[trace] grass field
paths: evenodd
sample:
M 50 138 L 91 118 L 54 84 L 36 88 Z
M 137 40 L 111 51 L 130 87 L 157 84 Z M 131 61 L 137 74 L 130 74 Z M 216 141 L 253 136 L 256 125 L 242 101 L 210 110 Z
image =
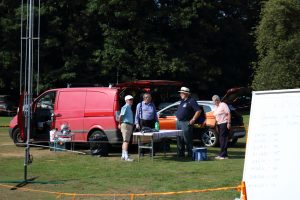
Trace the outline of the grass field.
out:
M 185 159 L 178 159 L 175 154 L 175 145 L 171 147 L 171 151 L 165 158 L 162 153 L 157 153 L 153 162 L 147 157 L 142 158 L 140 162 L 135 161 L 131 163 L 120 161 L 120 152 L 119 148 L 115 148 L 109 157 L 102 158 L 64 152 L 53 152 L 46 148 L 34 147 L 30 149 L 33 158 L 33 162 L 28 168 L 28 178 L 36 177 L 35 181 L 43 181 L 45 184 L 37 183 L 31 183 L 11 191 L 10 187 L 18 185 L 10 181 L 24 180 L 24 147 L 15 147 L 8 135 L 8 128 L 0 128 L 0 199 L 89 199 L 133 199 L 125 195 L 135 193 L 134 194 L 199 190 L 214 188 L 235 187 L 241 183 L 243 170 L 245 147 L 245 139 L 241 139 L 235 147 L 229 148 L 229 153 L 230 159 L 226 160 L 215 160 L 213 159 L 219 150 L 218 148 L 208 148 L 209 161 L 195 162 Z M 232 200 L 240 195 L 238 191 L 232 189 L 222 191 L 196 192 L 168 195 L 161 194 L 156 196 L 135 196 L 134 199 L 161 199 L 212 200 L 218 199 L 227 200 Z M 7 125 L 11 119 L 6 117 L 0 117 L 0 125 Z M 131 156 L 137 161 L 137 155 L 135 151 L 131 152 Z M 113 194 L 116 196 L 96 196 L 96 194 Z M 245 122 L 248 122 L 248 116 L 245 116 Z M 121 194 L 127 194 L 122 196 L 117 196 Z

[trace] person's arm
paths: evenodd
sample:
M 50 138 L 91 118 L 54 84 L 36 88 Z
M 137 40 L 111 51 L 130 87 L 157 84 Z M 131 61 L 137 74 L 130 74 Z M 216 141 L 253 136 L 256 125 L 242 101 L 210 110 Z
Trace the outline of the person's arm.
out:
M 159 122 L 156 108 L 153 102 L 152 104 L 154 112 L 154 118 L 155 122 Z
M 140 123 L 139 125 L 140 119 L 140 109 L 141 103 L 138 103 L 137 107 L 136 107 L 135 122 L 136 128 L 139 129 L 140 127 Z
M 199 106 L 197 102 L 193 99 L 192 106 L 195 112 L 194 116 L 192 118 L 189 122 L 190 125 L 193 125 L 199 116 L 200 116 L 201 112 L 200 106 Z
M 136 108 L 135 119 L 135 123 L 136 125 L 139 124 L 139 119 L 140 115 L 139 117 L 139 111 L 140 103 L 138 103 Z
M 201 110 L 197 110 L 199 111 L 196 111 L 193 117 L 189 122 L 190 125 L 193 125 L 197 119 L 200 115 L 201 114 Z
M 228 105 L 226 103 L 225 105 L 226 109 L 225 110 L 227 117 L 227 128 L 230 129 L 231 127 L 231 113 Z
M 231 127 L 231 115 L 230 110 L 227 114 L 228 121 L 227 124 L 227 128 L 230 129 Z
M 119 116 L 119 121 L 118 128 L 121 129 L 122 117 L 122 115 Z
M 123 120 L 123 116 L 125 113 L 126 109 L 123 107 L 122 106 L 121 111 L 119 117 L 119 121 L 118 128 L 121 129 L 121 125 Z

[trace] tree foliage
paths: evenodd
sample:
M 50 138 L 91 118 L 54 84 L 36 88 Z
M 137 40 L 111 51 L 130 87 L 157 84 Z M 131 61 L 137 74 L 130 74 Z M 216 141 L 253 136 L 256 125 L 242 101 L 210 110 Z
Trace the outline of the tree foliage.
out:
M 257 90 L 282 89 L 287 88 L 300 88 L 300 10 L 300 2 L 297 0 L 271 0 L 265 4 L 261 15 L 261 19 L 256 32 L 257 38 L 256 42 L 259 59 L 256 65 L 255 74 L 253 84 L 253 88 Z
M 19 64 L 20 38 L 20 29 L 18 25 L 20 20 L 16 15 L 17 10 L 13 10 L 18 7 L 18 2 L 6 0 L 2 0 L 0 3 L 0 11 L 1 15 L 0 20 L 0 35 L 1 39 L 0 48 L 0 90 L 4 88 L 8 91 L 17 88 L 18 84 L 19 76 L 17 72 L 19 68 Z
M 128 0 L 90 0 L 66 1 L 46 0 L 41 2 L 40 79 L 41 90 L 52 87 L 60 87 L 73 82 L 106 84 L 141 79 L 163 79 L 180 80 L 199 91 L 213 90 L 217 92 L 225 91 L 228 87 L 244 86 L 248 84 L 252 71 L 249 66 L 256 56 L 251 32 L 257 21 L 260 10 L 260 1 L 236 0 L 156 0 L 151 1 L 147 0 L 132 1 Z M 0 48 L 1 59 L 0 63 L 1 67 L 0 89 L 6 90 L 13 89 L 17 90 L 19 85 L 20 19 L 20 6 L 13 1 L 4 0 L 0 3 L 1 18 L 0 28 L 3 44 Z M 8 72 L 8 76 L 1 75 Z

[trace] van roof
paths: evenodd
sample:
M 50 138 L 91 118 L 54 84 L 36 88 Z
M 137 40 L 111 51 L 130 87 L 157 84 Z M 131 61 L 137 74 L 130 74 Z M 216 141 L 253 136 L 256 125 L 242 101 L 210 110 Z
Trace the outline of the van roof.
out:
M 130 82 L 120 83 L 114 86 L 117 87 L 121 87 L 119 88 L 126 87 L 146 87 L 157 86 L 170 85 L 177 86 L 181 86 L 183 83 L 179 81 L 161 80 L 137 80 L 139 81 L 134 81 Z
M 47 90 L 47 92 L 52 91 L 96 91 L 109 92 L 116 93 L 118 89 L 118 88 L 101 87 L 76 87 L 72 88 L 59 88 L 51 89 Z

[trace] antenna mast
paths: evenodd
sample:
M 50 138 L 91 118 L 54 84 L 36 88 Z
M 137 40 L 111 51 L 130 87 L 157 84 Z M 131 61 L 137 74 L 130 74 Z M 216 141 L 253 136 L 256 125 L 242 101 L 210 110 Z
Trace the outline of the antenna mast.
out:
M 21 0 L 21 44 L 20 67 L 20 94 L 24 91 L 24 105 L 23 110 L 24 118 L 24 131 L 25 135 L 21 135 L 26 141 L 25 155 L 24 164 L 24 181 L 27 182 L 27 167 L 32 161 L 30 157 L 30 147 L 29 143 L 31 130 L 32 108 L 31 109 L 33 91 L 34 63 L 34 40 L 38 40 L 37 47 L 38 45 L 37 54 L 37 72 L 39 73 L 39 44 L 40 24 L 40 0 L 38 0 L 38 25 L 37 30 L 38 34 L 36 38 L 34 36 L 35 31 L 34 25 L 35 9 L 34 0 L 26 0 L 28 1 Z M 25 55 L 23 55 L 23 48 L 25 48 Z M 37 73 L 37 81 L 39 81 L 39 75 Z M 38 82 L 36 92 L 38 93 Z M 25 47 L 23 47 L 23 43 L 25 43 Z M 21 107 L 19 112 L 22 112 Z

